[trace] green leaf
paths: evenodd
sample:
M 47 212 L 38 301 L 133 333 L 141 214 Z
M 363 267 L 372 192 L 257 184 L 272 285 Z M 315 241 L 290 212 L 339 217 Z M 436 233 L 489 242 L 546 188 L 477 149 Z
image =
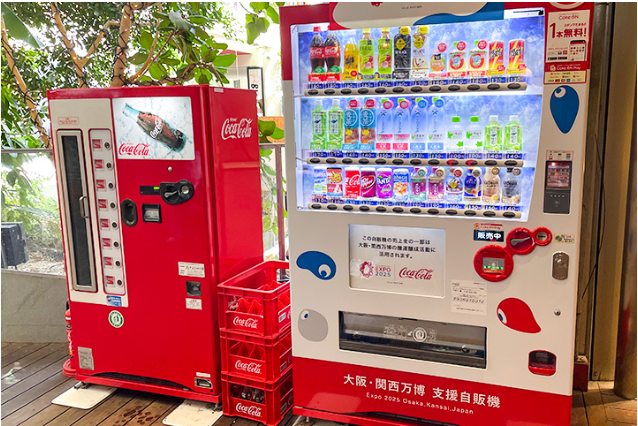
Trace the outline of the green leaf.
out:
M 284 131 L 281 129 L 277 127 L 270 137 L 275 140 L 280 140 L 284 138 Z
M 160 80 L 162 79 L 164 75 L 161 70 L 158 64 L 157 63 L 153 63 L 150 68 L 149 70 L 151 77 L 152 77 L 156 80 Z
M 276 125 L 274 121 L 272 121 L 258 120 L 258 128 L 261 133 L 266 136 L 268 136 L 272 135 L 276 128 Z
M 198 76 L 197 80 L 198 84 L 207 85 L 209 84 L 210 80 L 208 76 L 206 76 L 203 72 Z
M 279 7 L 284 6 L 285 4 L 285 2 L 275 2 L 275 4 Z
M 160 62 L 165 65 L 174 66 L 180 65 L 181 63 L 181 61 L 177 59 L 171 58 L 162 58 Z
M 268 157 L 272 154 L 273 150 L 271 149 L 266 149 L 260 148 L 260 156 L 263 157 Z
M 38 49 L 44 47 L 44 44 L 33 34 L 19 17 L 9 8 L 4 1 L 1 5 L 1 13 L 4 20 L 5 26 L 10 36 L 24 41 L 34 48 Z
M 140 52 L 139 52 L 129 58 L 128 59 L 129 62 L 134 65 L 142 65 L 146 60 L 148 56 L 148 53 Z
M 259 18 L 257 21 L 257 25 L 260 32 L 260 33 L 264 33 L 268 30 L 270 23 L 266 18 Z
M 248 22 L 246 26 L 247 38 L 247 43 L 251 45 L 254 41 L 260 34 L 257 23 L 255 22 Z
M 272 222 L 269 216 L 264 215 L 263 217 L 262 215 L 262 220 L 263 232 L 266 232 L 270 230 Z
M 172 23 L 174 24 L 177 29 L 188 32 L 190 31 L 192 27 L 191 23 L 184 19 L 178 11 L 172 11 L 168 13 L 168 16 Z
M 206 39 L 206 44 L 213 49 L 224 50 L 228 48 L 228 45 L 225 43 L 218 43 L 211 39 L 207 40 Z
M 153 41 L 153 36 L 150 32 L 146 31 L 143 31 L 140 36 L 140 41 L 139 39 L 140 44 L 143 48 L 148 50 L 151 48 Z
M 250 6 L 255 12 L 259 12 L 269 7 L 269 3 L 267 2 L 250 2 Z
M 265 164 L 264 163 L 263 168 L 264 170 L 267 174 L 272 176 L 276 176 L 276 172 L 269 166 Z
M 268 6 L 267 10 L 266 8 L 266 13 L 269 18 L 271 19 L 273 23 L 278 24 L 279 24 L 279 15 L 277 11 L 271 6 Z
M 216 57 L 213 61 L 213 64 L 217 67 L 228 67 L 232 65 L 235 61 L 238 55 L 234 54 L 223 54 L 225 55 L 220 55 Z
M 195 32 L 195 35 L 200 39 L 204 41 L 210 38 L 209 34 L 206 31 L 200 27 L 199 26 L 195 26 L 194 28 Z
M 152 14 L 155 18 L 162 19 L 169 19 L 168 15 L 164 13 L 158 11 L 154 11 Z
M 199 25 L 200 24 L 206 24 L 212 21 L 211 20 L 211 19 L 207 17 L 199 15 L 194 15 L 189 17 L 189 19 L 191 23 Z

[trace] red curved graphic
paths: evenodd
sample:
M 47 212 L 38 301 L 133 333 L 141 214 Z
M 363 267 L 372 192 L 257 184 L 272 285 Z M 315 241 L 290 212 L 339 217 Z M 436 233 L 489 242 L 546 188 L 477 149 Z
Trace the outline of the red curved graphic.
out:
M 515 298 L 509 298 L 501 301 L 498 306 L 497 313 L 499 320 L 508 327 L 514 330 L 527 333 L 537 333 L 542 330 L 536 321 L 532 311 L 528 305 L 522 300 Z

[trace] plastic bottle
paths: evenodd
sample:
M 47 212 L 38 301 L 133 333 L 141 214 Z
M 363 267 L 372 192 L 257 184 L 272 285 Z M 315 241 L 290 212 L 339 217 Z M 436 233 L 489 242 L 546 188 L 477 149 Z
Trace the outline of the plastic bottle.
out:
M 467 69 L 466 53 L 465 51 L 466 45 L 464 41 L 458 41 L 453 43 L 452 50 L 449 54 L 449 58 L 448 73 L 449 77 L 464 77 L 467 73 L 466 69 Z
M 394 126 L 395 133 L 394 142 L 391 149 L 395 152 L 407 151 L 409 148 L 409 142 L 411 138 L 411 123 L 409 106 L 410 108 L 410 102 L 404 98 L 398 98 L 398 104 L 394 111 Z
M 326 113 L 322 106 L 321 100 L 317 99 L 315 102 L 315 108 L 311 111 L 312 129 L 312 140 L 310 146 L 310 150 L 322 150 L 326 149 L 327 143 L 327 124 Z
M 445 169 L 440 167 L 434 167 L 428 179 L 428 201 L 435 202 L 440 202 L 444 201 L 445 191 Z
M 372 38 L 370 29 L 363 29 L 363 36 L 359 43 L 360 65 L 360 74 L 363 79 L 373 79 L 375 70 L 375 53 L 374 42 Z
M 486 204 L 498 204 L 500 201 L 500 186 L 501 182 L 499 177 L 500 169 L 497 167 L 488 168 L 490 167 L 486 168 L 486 173 L 483 182 L 482 201 Z
M 382 33 L 377 42 L 378 52 L 378 58 L 377 71 L 379 75 L 379 79 L 390 79 L 392 72 L 392 56 L 393 44 L 389 28 L 382 28 Z
M 503 151 L 518 152 L 522 151 L 522 129 L 518 121 L 518 115 L 511 115 L 509 119 L 509 123 L 505 126 L 504 130 Z
M 361 136 L 359 149 L 362 151 L 374 151 L 376 143 L 377 110 L 376 106 L 376 102 L 374 98 L 366 98 L 360 113 L 360 118 Z
M 427 199 L 427 167 L 415 167 L 414 172 L 410 176 L 410 199 L 417 201 L 423 201 Z
M 394 37 L 394 65 L 393 78 L 398 79 L 410 79 L 411 59 L 411 55 L 412 51 L 411 42 L 410 27 L 402 26 Z
M 490 115 L 489 122 L 485 128 L 485 151 L 502 151 L 502 130 L 501 126 L 498 122 L 498 115 Z
M 462 151 L 464 148 L 464 134 L 463 127 L 461 124 L 459 116 L 452 116 L 451 124 L 448 128 L 448 138 L 446 146 L 446 151 Z
M 483 139 L 484 141 L 484 133 L 483 129 L 479 126 L 479 116 L 470 116 L 470 124 L 467 129 L 466 134 L 466 139 L 465 150 L 468 152 L 481 152 L 484 147 Z
M 360 122 L 360 106 L 358 100 L 354 98 L 350 98 L 344 113 L 344 125 L 345 129 L 342 149 L 345 151 L 353 151 L 359 149 L 360 141 L 360 134 L 359 130 Z
M 324 46 L 324 53 L 326 72 L 331 74 L 336 75 L 340 74 L 342 70 L 341 67 L 341 51 L 339 41 L 335 33 L 329 33 L 325 41 Z
M 314 35 L 310 43 L 309 50 L 310 61 L 311 67 L 311 73 L 316 74 L 323 74 L 326 72 L 324 54 L 324 41 L 320 33 L 321 30 L 319 26 L 313 27 Z
M 426 147 L 425 146 L 428 138 L 427 135 L 427 101 L 423 98 L 417 98 L 415 101 L 415 105 L 412 111 L 412 134 L 409 149 L 412 152 L 424 152 Z
M 463 170 L 460 168 L 450 168 L 446 179 L 445 190 L 445 201 L 452 203 L 458 203 L 462 202 L 463 198 Z
M 377 110 L 377 135 L 376 150 L 380 152 L 390 152 L 392 148 L 392 144 L 394 140 L 394 124 L 393 109 L 394 103 L 389 99 L 383 98 L 379 107 Z
M 465 176 L 464 183 L 464 187 L 463 198 L 465 202 L 471 203 L 475 203 L 480 202 L 482 194 L 482 185 L 481 172 L 480 168 L 468 168 Z
M 512 205 L 519 205 L 521 198 L 521 168 L 507 168 L 507 172 L 502 182 L 502 203 Z
M 339 104 L 340 104 L 339 99 L 333 99 L 331 108 L 328 111 L 328 137 L 327 150 L 337 150 L 341 149 L 344 138 L 344 113 Z
M 442 99 L 438 97 L 435 97 L 429 111 L 428 121 L 430 129 L 429 130 L 429 139 L 427 145 L 427 151 L 441 151 L 444 149 L 445 137 L 445 129 L 444 122 L 445 118 L 444 103 Z
M 428 38 L 428 27 L 423 25 L 417 27 L 414 32 L 412 38 L 413 45 L 412 56 L 412 66 L 413 78 L 424 77 L 429 67 Z
M 429 77 L 435 80 L 447 77 L 447 45 L 442 42 L 438 42 L 435 46 L 430 56 L 430 70 Z
M 355 41 L 354 34 L 349 35 L 348 40 L 345 47 L 344 54 L 344 61 L 343 80 L 356 80 L 358 76 L 359 72 L 359 54 L 358 43 Z

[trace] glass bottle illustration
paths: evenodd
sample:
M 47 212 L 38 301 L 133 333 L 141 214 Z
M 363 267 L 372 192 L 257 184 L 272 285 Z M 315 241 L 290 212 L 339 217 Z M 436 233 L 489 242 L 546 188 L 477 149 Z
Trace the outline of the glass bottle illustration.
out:
M 126 103 L 123 112 L 126 116 L 136 120 L 139 127 L 148 135 L 152 138 L 162 143 L 174 151 L 180 151 L 185 147 L 186 137 L 180 130 L 174 129 L 166 122 L 161 118 L 151 113 L 138 111 Z

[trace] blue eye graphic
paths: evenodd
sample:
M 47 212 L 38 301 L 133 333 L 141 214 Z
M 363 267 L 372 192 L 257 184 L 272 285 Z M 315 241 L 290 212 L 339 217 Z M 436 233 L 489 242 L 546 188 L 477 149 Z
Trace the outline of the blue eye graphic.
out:
M 575 121 L 579 108 L 579 98 L 577 93 L 572 87 L 563 85 L 556 88 L 552 94 L 550 101 L 550 110 L 556 124 L 560 131 L 565 134 L 569 133 Z
M 316 251 L 309 251 L 301 254 L 297 259 L 297 265 L 298 267 L 309 271 L 318 278 L 322 280 L 330 280 L 336 275 L 336 264 L 332 258 L 324 253 Z

